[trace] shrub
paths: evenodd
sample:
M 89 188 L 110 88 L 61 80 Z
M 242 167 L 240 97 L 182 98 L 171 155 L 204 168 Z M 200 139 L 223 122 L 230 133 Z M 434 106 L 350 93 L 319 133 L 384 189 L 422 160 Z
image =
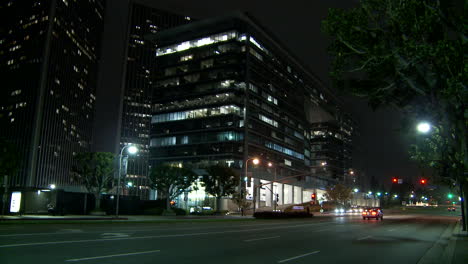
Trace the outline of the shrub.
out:
M 160 208 L 158 207 L 156 208 L 150 208 L 145 210 L 144 213 L 146 215 L 161 215 L 164 210 L 164 208 Z
M 278 212 L 268 211 L 264 211 L 262 212 L 255 212 L 254 215 L 255 218 L 264 219 L 274 219 L 293 218 L 306 218 L 311 217 L 314 215 L 306 212 Z
M 185 210 L 181 208 L 172 208 L 172 212 L 173 210 L 176 214 L 177 215 L 187 215 L 187 214 L 186 210 Z

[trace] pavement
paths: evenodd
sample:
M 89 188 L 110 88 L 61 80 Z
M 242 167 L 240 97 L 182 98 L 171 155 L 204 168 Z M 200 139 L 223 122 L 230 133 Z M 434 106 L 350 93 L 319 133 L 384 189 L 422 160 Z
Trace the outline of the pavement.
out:
M 200 216 L 196 215 L 176 216 L 131 215 L 122 215 L 118 217 L 112 216 L 75 215 L 56 216 L 46 215 L 16 215 L 14 216 L 0 216 L 0 224 L 5 223 L 5 224 L 40 223 L 43 221 L 48 223 L 57 221 L 62 223 L 71 220 L 70 222 L 80 222 L 85 223 L 90 220 L 95 220 L 90 222 L 155 222 L 169 222 L 181 220 L 181 221 L 218 219 L 221 220 L 253 220 L 254 218 L 250 215 L 245 216 L 235 215 L 213 216 Z M 449 225 L 443 233 L 439 240 L 435 242 L 431 249 L 421 258 L 418 264 L 442 263 L 453 264 L 464 264 L 468 263 L 468 231 L 461 231 L 461 220 L 453 224 Z M 316 212 L 315 216 L 320 217 L 346 217 L 346 215 L 322 214 Z

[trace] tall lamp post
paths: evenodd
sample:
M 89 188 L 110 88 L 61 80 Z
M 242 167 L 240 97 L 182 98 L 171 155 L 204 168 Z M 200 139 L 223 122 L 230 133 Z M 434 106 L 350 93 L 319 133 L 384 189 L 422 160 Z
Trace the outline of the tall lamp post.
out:
M 244 167 L 244 177 L 247 178 L 248 168 L 248 162 L 252 160 L 255 165 L 259 163 L 259 159 L 254 157 L 255 158 L 247 158 L 249 159 L 245 160 Z M 242 177 L 239 182 L 239 191 L 242 199 L 243 194 Z M 243 210 L 241 210 L 241 213 L 243 217 Z M 255 192 L 255 187 L 254 190 Z M 254 203 L 255 205 L 255 200 Z
M 118 218 L 119 212 L 119 201 L 120 197 L 121 177 L 121 166 L 123 153 L 127 148 L 127 152 L 130 154 L 134 154 L 138 152 L 138 150 L 136 146 L 130 144 L 125 146 L 121 149 L 119 156 L 118 176 L 117 194 L 116 207 L 116 211 L 115 215 L 117 219 Z
M 277 202 L 276 198 L 276 194 L 272 191 L 274 191 L 274 183 L 272 183 L 271 188 L 271 192 L 273 208 L 275 208 L 272 210 L 276 211 Z M 268 167 L 273 167 L 274 171 L 274 178 L 273 182 L 276 182 L 277 173 L 276 168 L 272 162 L 268 162 Z

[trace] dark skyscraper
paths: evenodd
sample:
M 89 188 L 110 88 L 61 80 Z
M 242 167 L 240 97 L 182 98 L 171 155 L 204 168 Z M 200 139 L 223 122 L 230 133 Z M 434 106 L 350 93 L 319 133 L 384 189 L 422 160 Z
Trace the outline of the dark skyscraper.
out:
M 130 3 L 129 13 L 128 42 L 126 53 L 125 68 L 125 75 L 120 128 L 120 151 L 125 145 L 132 144 L 138 147 L 139 151 L 136 156 L 130 156 L 128 161 L 126 182 L 132 183 L 125 193 L 132 195 L 138 195 L 144 198 L 148 198 L 148 186 L 147 182 L 148 170 L 149 141 L 151 112 L 151 91 L 153 83 L 151 76 L 157 68 L 155 60 L 155 54 L 156 48 L 155 44 L 145 39 L 148 35 L 154 34 L 162 30 L 191 22 L 190 18 L 166 12 L 143 5 L 136 1 Z
M 53 184 L 62 189 L 71 190 L 76 189 L 70 181 L 69 172 L 73 163 L 73 156 L 77 153 L 89 151 L 92 138 L 92 130 L 95 100 L 97 67 L 103 22 L 104 1 L 99 0 L 79 1 L 63 0 L 41 1 L 25 0 L 21 1 L 3 1 L 0 5 L 0 75 L 2 82 L 0 110 L 1 136 L 13 142 L 16 146 L 21 158 L 21 165 L 18 174 L 10 179 L 10 187 L 34 187 L 43 188 Z

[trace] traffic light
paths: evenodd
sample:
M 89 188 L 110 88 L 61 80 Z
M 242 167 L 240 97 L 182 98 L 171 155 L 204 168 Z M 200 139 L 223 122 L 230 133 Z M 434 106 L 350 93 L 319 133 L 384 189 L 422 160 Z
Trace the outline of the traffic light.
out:
M 394 177 L 393 179 L 392 177 L 392 183 L 398 183 L 398 179 Z
M 454 198 L 452 197 L 454 196 L 450 193 L 446 196 L 450 199 Z
M 425 179 L 421 179 L 420 181 L 421 182 L 419 183 L 423 185 L 427 183 L 427 180 Z
M 316 193 L 312 193 L 311 196 L 311 198 L 314 202 L 316 199 Z

